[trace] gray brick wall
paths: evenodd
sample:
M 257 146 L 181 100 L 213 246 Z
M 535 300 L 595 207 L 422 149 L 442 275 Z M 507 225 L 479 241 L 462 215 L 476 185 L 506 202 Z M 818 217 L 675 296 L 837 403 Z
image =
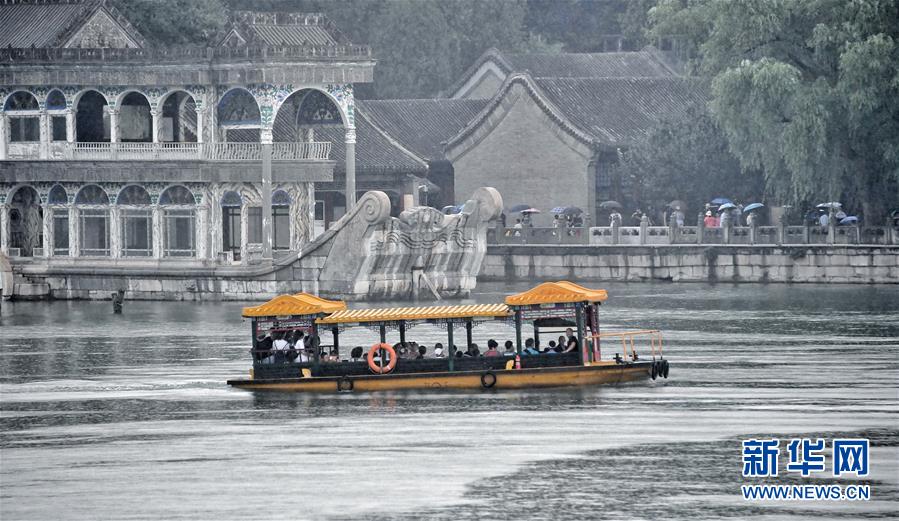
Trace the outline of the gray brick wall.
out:
M 453 161 L 455 174 L 454 187 L 455 194 L 469 194 L 481 186 L 492 186 L 501 192 L 506 208 L 521 203 L 530 203 L 545 213 L 555 206 L 574 205 L 589 211 L 591 190 L 594 179 L 588 172 L 592 151 L 575 140 L 549 119 L 520 86 L 516 86 L 504 97 L 503 106 L 494 111 L 490 119 L 465 142 L 458 145 L 458 149 L 471 148 Z M 543 214 L 536 225 L 549 225 L 550 219 Z

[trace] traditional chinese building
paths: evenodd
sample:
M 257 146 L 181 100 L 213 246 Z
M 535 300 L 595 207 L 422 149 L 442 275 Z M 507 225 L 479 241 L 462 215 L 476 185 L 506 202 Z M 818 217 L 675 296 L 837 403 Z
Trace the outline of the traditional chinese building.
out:
M 328 183 L 333 193 L 329 203 L 349 207 L 356 198 L 354 84 L 372 81 L 374 62 L 369 46 L 354 45 L 321 14 L 236 12 L 225 33 L 203 47 L 151 47 L 123 14 L 104 2 L 92 0 L 6 0 L 0 4 L 0 251 L 14 257 L 43 257 L 47 263 L 134 266 L 165 262 L 192 265 L 229 264 L 256 256 L 272 258 L 272 250 L 297 250 L 314 236 L 316 221 L 324 221 L 324 203 L 316 194 L 316 184 Z M 341 142 L 339 178 L 331 141 L 318 138 L 326 134 Z

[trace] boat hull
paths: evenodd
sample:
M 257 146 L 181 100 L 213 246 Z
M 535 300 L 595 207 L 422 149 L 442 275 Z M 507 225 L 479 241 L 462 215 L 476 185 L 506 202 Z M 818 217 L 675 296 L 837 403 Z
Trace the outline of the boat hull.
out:
M 590 365 L 512 370 L 495 370 L 348 376 L 266 379 L 229 380 L 227 384 L 241 389 L 265 391 L 332 393 L 339 392 L 361 392 L 407 390 L 439 390 L 518 389 L 615 384 L 650 377 L 652 361 L 621 364 L 605 362 Z

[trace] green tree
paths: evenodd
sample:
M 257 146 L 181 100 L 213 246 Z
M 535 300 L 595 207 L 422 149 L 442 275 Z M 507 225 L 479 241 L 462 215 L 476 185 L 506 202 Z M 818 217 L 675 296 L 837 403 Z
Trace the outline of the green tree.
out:
M 744 171 L 738 160 L 729 150 L 725 135 L 704 104 L 697 103 L 686 108 L 682 116 L 662 121 L 650 129 L 642 140 L 625 151 L 618 168 L 624 184 L 631 186 L 635 198 L 645 211 L 649 207 L 660 209 L 675 198 L 689 203 L 687 218 L 692 222 L 693 214 L 702 210 L 705 203 L 718 196 L 725 196 L 744 203 L 761 201 L 764 191 L 764 179 L 758 170 Z
M 228 15 L 225 6 L 220 0 L 114 0 L 114 4 L 143 35 L 151 42 L 158 45 L 182 45 L 187 44 L 204 45 L 225 26 Z
M 888 207 L 899 203 L 899 6 L 895 0 L 753 0 L 744 2 L 663 0 L 648 12 L 655 34 L 680 34 L 696 53 L 692 70 L 712 78 L 712 111 L 727 136 L 730 148 L 746 169 L 762 169 L 765 173 L 767 192 L 783 201 L 799 205 L 837 198 L 853 210 L 862 208 L 869 221 L 879 221 Z

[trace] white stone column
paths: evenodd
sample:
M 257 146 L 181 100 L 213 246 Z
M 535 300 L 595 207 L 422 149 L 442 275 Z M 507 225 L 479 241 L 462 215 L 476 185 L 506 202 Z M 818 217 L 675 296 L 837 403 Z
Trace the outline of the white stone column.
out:
M 196 133 L 197 143 L 204 143 L 204 110 L 200 108 L 196 108 Z
M 346 159 L 345 170 L 346 212 L 348 213 L 351 208 L 355 205 L 356 201 L 355 157 L 356 132 L 354 127 L 350 127 L 346 129 L 345 138 L 345 161 Z
M 0 252 L 7 256 L 9 253 L 9 206 L 5 205 L 0 205 Z
M 49 158 L 49 132 L 48 115 L 46 110 L 41 110 L 39 114 L 39 139 L 40 143 L 39 148 L 39 159 L 45 160 Z
M 271 202 L 272 192 L 272 134 L 270 129 L 264 129 L 261 133 L 262 174 L 261 178 L 262 216 L 262 257 L 265 259 L 273 259 L 272 236 L 272 206 Z
M 72 108 L 67 108 L 65 113 L 66 121 L 66 141 L 71 144 L 75 142 L 75 133 L 76 129 L 75 122 L 75 112 Z
M 196 217 L 197 221 L 196 232 L 196 254 L 198 259 L 205 259 L 209 258 L 209 250 L 208 246 L 209 240 L 209 235 L 208 231 L 209 227 L 209 207 L 205 205 L 197 207 Z
M 42 233 L 43 238 L 42 245 L 45 258 L 49 258 L 52 253 L 52 245 L 54 244 L 53 237 L 54 232 L 52 224 L 53 222 L 52 212 L 53 212 L 52 208 L 47 205 L 43 205 L 43 235 Z
M 157 205 L 152 205 L 152 244 L 153 258 L 160 259 L 163 257 L 163 222 L 162 209 Z
M 119 111 L 116 109 L 109 109 L 110 129 L 110 142 L 114 144 L 118 142 L 118 117 Z
M 80 257 L 80 244 L 78 216 L 77 208 L 73 205 L 69 205 L 68 209 L 69 221 L 69 257 Z
M 8 119 L 4 111 L 0 111 L 0 160 L 5 160 L 8 156 Z
M 120 258 L 122 255 L 122 250 L 123 246 L 122 242 L 121 219 L 121 213 L 119 209 L 116 205 L 112 205 L 109 210 L 110 248 L 110 258 Z
M 151 125 L 152 141 L 154 144 L 159 142 L 159 112 L 155 110 L 151 110 L 150 112 L 152 123 Z
M 248 247 L 248 206 L 244 203 L 241 207 L 240 221 L 241 239 L 240 251 L 241 263 L 245 264 L 247 263 Z

